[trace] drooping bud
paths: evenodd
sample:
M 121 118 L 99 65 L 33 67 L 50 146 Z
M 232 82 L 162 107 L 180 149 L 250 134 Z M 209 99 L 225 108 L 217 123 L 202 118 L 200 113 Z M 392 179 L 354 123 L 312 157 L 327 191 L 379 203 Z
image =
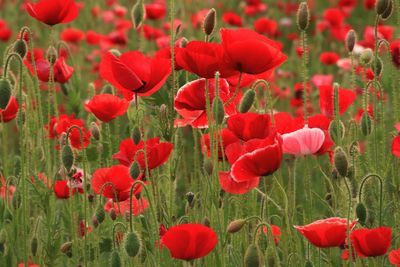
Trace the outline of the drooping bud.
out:
M 259 248 L 256 244 L 251 244 L 247 249 L 244 258 L 244 266 L 247 267 L 261 267 L 262 265 L 262 253 Z
M 96 210 L 95 215 L 96 218 L 100 225 L 105 219 L 105 212 L 101 205 L 100 206 L 100 202 L 99 205 Z
M 63 243 L 60 248 L 60 251 L 64 254 L 71 255 L 72 257 L 71 247 L 72 249 L 72 242 L 68 241 L 68 242 Z
M 348 161 L 346 153 L 341 147 L 337 147 L 334 152 L 334 165 L 339 174 L 343 177 L 345 177 L 347 176 L 348 168 Z
M 23 39 L 18 39 L 14 44 L 14 45 L 13 49 L 15 53 L 19 54 L 21 58 L 24 58 L 27 52 L 27 48 L 26 43 Z
M 52 46 L 50 46 L 47 51 L 46 57 L 47 59 L 50 63 L 52 66 L 55 63 L 58 57 L 58 54 L 56 49 Z
M 102 89 L 101 93 L 104 94 L 113 94 L 113 86 L 109 84 L 107 84 L 103 86 Z
M 267 247 L 266 254 L 266 266 L 271 267 L 276 267 L 281 266 L 279 258 L 276 252 L 275 247 L 270 245 L 270 246 Z
M 14 209 L 18 209 L 21 205 L 21 195 L 19 191 L 20 190 L 16 190 L 13 194 L 12 199 L 12 205 Z
M 384 13 L 389 6 L 389 4 L 390 0 L 377 0 L 376 5 L 376 13 L 379 15 L 385 14 Z
M 346 36 L 345 41 L 346 48 L 348 52 L 353 52 L 354 47 L 357 41 L 357 37 L 356 33 L 353 29 L 349 31 Z
M 364 66 L 369 65 L 372 61 L 373 57 L 373 53 L 372 49 L 368 48 L 366 49 L 365 49 L 361 52 L 360 57 L 360 61 Z
M 207 227 L 210 227 L 211 223 L 208 217 L 206 216 L 205 216 L 202 221 L 202 224 Z
M 238 219 L 229 223 L 228 227 L 227 228 L 227 232 L 232 234 L 237 232 L 241 230 L 246 223 L 246 220 L 244 219 Z
M 110 259 L 109 266 L 112 267 L 121 267 L 122 265 L 120 256 L 118 252 L 119 251 L 113 250 L 111 254 Z
M 244 95 L 240 103 L 239 107 L 239 111 L 240 113 L 244 113 L 248 112 L 251 108 L 254 102 L 256 94 L 254 90 L 248 90 Z
M 382 73 L 383 69 L 383 63 L 381 59 L 382 58 L 377 57 L 375 58 L 374 59 L 372 63 L 372 69 L 375 75 L 375 76 L 380 77 Z
M 68 144 L 64 146 L 62 152 L 62 162 L 64 167 L 66 168 L 67 172 L 71 172 L 70 171 L 74 163 L 74 155 L 71 146 Z
M 301 31 L 305 31 L 308 28 L 310 20 L 310 14 L 307 2 L 303 2 L 301 3 L 300 4 L 297 13 L 297 23 L 298 27 Z
M 185 48 L 187 46 L 188 42 L 189 42 L 187 38 L 183 37 L 182 38 L 179 45 L 180 48 Z
M 364 111 L 362 115 L 361 122 L 361 131 L 364 136 L 368 136 L 372 131 L 372 123 L 371 118 L 368 112 L 366 111 Z
M 358 219 L 358 221 L 361 225 L 365 225 L 367 217 L 367 211 L 365 205 L 361 202 L 357 204 L 356 209 L 356 215 Z
M 139 254 L 141 247 L 141 241 L 137 233 L 135 232 L 131 232 L 127 234 L 125 238 L 124 245 L 125 250 L 128 256 L 133 257 L 137 256 Z
M 193 207 L 195 194 L 192 192 L 188 192 L 187 194 L 186 192 L 186 197 L 188 204 L 192 207 Z
M 116 212 L 114 208 L 111 208 L 109 213 L 111 220 L 115 221 L 117 217 L 117 216 Z
M 394 7 L 393 2 L 393 0 L 389 0 L 388 3 L 388 5 L 385 11 L 381 14 L 381 18 L 384 20 L 386 20 L 392 15 Z
M 95 214 L 94 216 L 93 214 L 92 219 L 92 223 L 95 228 L 97 228 L 99 225 L 100 224 Z
M 138 0 L 134 6 L 133 7 L 131 13 L 131 17 L 133 24 L 134 28 L 137 29 L 141 26 L 142 22 L 144 21 L 145 11 L 143 0 Z
M 130 176 L 134 179 L 135 179 L 140 175 L 140 171 L 141 173 L 140 167 L 137 161 L 134 161 L 131 165 L 129 169 Z
M 216 10 L 213 8 L 209 10 L 209 11 L 205 17 L 203 23 L 203 32 L 208 36 L 212 34 L 215 28 L 216 24 Z
M 132 137 L 131 135 L 133 142 L 134 140 L 135 145 L 138 145 L 141 140 L 141 134 L 140 130 L 138 126 L 135 126 L 132 131 Z
M 36 255 L 38 247 L 38 238 L 35 236 L 34 236 L 31 241 L 31 252 L 33 256 L 37 256 Z
M 344 138 L 345 130 L 344 124 L 339 120 L 332 120 L 329 126 L 329 134 L 331 138 L 334 142 L 336 144 L 338 143 Z
M 203 168 L 205 172 L 209 175 L 211 175 L 213 172 L 213 167 L 214 169 L 212 161 L 208 158 L 205 158 L 203 164 Z
M 224 104 L 219 96 L 217 96 L 214 100 L 212 106 L 212 112 L 215 122 L 220 125 L 221 123 L 222 125 L 225 115 Z
M 8 104 L 10 101 L 12 91 L 11 86 L 11 85 L 8 80 L 4 79 L 0 79 L 0 109 L 5 110 L 8 105 Z
M 95 140 L 100 140 L 100 130 L 98 126 L 95 122 L 91 122 L 90 127 L 91 137 Z
M 307 260 L 305 266 L 306 267 L 313 267 L 314 266 L 312 262 L 309 260 Z

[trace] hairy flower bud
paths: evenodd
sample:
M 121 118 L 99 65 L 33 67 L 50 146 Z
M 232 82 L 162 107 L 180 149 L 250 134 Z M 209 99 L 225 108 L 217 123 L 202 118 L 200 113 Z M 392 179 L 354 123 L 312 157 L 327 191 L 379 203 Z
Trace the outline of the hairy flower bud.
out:
M 240 103 L 239 107 L 239 111 L 240 113 L 244 113 L 248 112 L 251 108 L 254 102 L 256 94 L 254 90 L 248 90 L 244 95 Z
M 10 103 L 11 94 L 12 88 L 11 90 L 11 85 L 8 80 L 4 79 L 0 79 L 0 109 L 5 110 L 8 105 L 9 101 Z
M 203 23 L 203 29 L 204 33 L 208 36 L 212 34 L 215 28 L 216 24 L 216 10 L 213 8 L 209 10 L 209 11 L 205 17 Z
M 372 123 L 371 118 L 368 112 L 366 111 L 364 111 L 361 118 L 361 131 L 364 136 L 368 136 L 372 131 Z
M 259 248 L 256 244 L 251 244 L 247 249 L 245 253 L 244 260 L 244 267 L 261 267 L 262 265 L 262 253 Z
M 365 205 L 361 202 L 357 204 L 356 209 L 356 215 L 358 219 L 358 221 L 361 225 L 365 225 L 367 217 L 367 211 Z
M 27 52 L 27 47 L 26 42 L 22 39 L 18 39 L 14 44 L 13 49 L 15 53 L 19 54 L 21 58 L 24 58 Z
M 119 251 L 113 250 L 115 251 L 112 251 L 110 258 L 109 266 L 112 267 L 121 267 L 122 265 L 120 256 L 118 252 Z
M 298 27 L 301 31 L 305 31 L 308 28 L 310 20 L 310 14 L 307 2 L 303 2 L 301 3 L 300 4 L 297 13 L 297 23 Z
M 131 135 L 133 142 L 134 140 L 135 145 L 139 144 L 139 143 L 141 140 L 141 133 L 139 128 L 137 125 L 133 128 L 132 133 L 132 137 Z
M 384 13 L 389 6 L 389 4 L 390 0 L 377 0 L 376 5 L 376 13 L 379 15 L 385 14 Z
M 141 170 L 140 169 L 139 163 L 138 165 L 137 161 L 134 161 L 131 165 L 129 169 L 130 177 L 131 175 L 132 179 L 136 179 L 140 174 Z
M 133 24 L 134 28 L 137 29 L 141 26 L 142 22 L 144 21 L 145 11 L 143 0 L 138 0 L 131 10 L 131 17 Z
M 392 15 L 394 7 L 393 2 L 393 0 L 389 0 L 388 3 L 388 5 L 385 11 L 381 14 L 381 18 L 384 20 L 386 20 Z
M 346 48 L 348 52 L 353 52 L 354 47 L 357 41 L 357 37 L 356 33 L 353 29 L 349 31 L 346 36 L 345 41 Z
M 90 124 L 90 128 L 91 136 L 94 140 L 100 140 L 100 130 L 98 126 L 95 122 L 93 122 Z
M 229 223 L 228 227 L 227 228 L 227 232 L 232 234 L 237 232 L 241 230 L 246 223 L 246 220 L 244 219 L 238 219 Z
M 346 153 L 341 147 L 337 147 L 334 152 L 334 165 L 339 174 L 343 177 L 345 177 L 347 176 L 348 168 L 348 161 Z
M 369 65 L 372 61 L 373 57 L 373 53 L 372 49 L 368 48 L 366 49 L 365 49 L 361 52 L 360 57 L 360 61 L 364 66 Z
M 137 233 L 135 232 L 130 232 L 125 236 L 124 245 L 125 250 L 128 256 L 133 257 L 137 256 L 139 254 L 141 247 L 141 241 Z
M 67 172 L 71 172 L 70 171 L 74 163 L 74 155 L 71 146 L 68 144 L 64 146 L 62 152 L 62 162 L 64 167 L 66 168 Z

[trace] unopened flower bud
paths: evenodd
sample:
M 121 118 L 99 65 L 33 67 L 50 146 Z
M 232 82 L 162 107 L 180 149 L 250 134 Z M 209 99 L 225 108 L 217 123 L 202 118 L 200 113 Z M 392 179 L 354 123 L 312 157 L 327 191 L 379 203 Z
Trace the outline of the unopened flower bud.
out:
M 133 7 L 131 13 L 131 17 L 133 24 L 134 28 L 137 29 L 141 26 L 142 22 L 144 21 L 145 11 L 143 0 L 138 0 L 134 6 Z
M 385 11 L 381 14 L 381 18 L 384 20 L 386 20 L 392 15 L 394 7 L 393 2 L 393 0 L 389 0 L 388 3 L 388 5 Z
M 219 96 L 217 96 L 214 100 L 212 106 L 212 113 L 215 120 L 217 124 L 222 124 L 223 121 L 225 116 L 224 104 Z
M 381 76 L 383 69 L 383 64 L 382 60 L 378 57 L 374 58 L 374 59 L 372 63 L 372 69 L 374 73 L 374 75 L 378 77 Z
M 354 30 L 350 30 L 347 34 L 345 40 L 345 42 L 346 48 L 348 52 L 353 52 L 354 47 L 357 41 L 357 36 L 355 31 Z
M 211 222 L 210 221 L 208 217 L 206 216 L 205 216 L 202 221 L 202 224 L 207 227 L 210 227 Z
M 188 42 L 189 42 L 187 38 L 183 37 L 180 42 L 179 47 L 181 48 L 185 48 L 187 46 Z
M 336 144 L 341 140 L 344 138 L 345 130 L 344 124 L 339 120 L 332 120 L 329 126 L 329 134 L 332 139 Z
M 52 46 L 50 46 L 47 51 L 46 58 L 47 56 L 47 59 L 50 63 L 52 65 L 55 63 L 58 57 L 58 54 L 56 49 Z
M 368 112 L 366 111 L 364 111 L 361 118 L 361 131 L 364 136 L 368 136 L 372 131 L 372 123 L 371 118 Z
M 259 248 L 256 244 L 251 244 L 247 249 L 245 253 L 244 260 L 244 267 L 261 267 L 262 265 L 262 253 Z
M 360 57 L 360 61 L 364 66 L 369 65 L 372 61 L 373 57 L 373 53 L 372 49 L 368 48 L 366 49 L 365 49 L 361 52 Z
M 90 127 L 91 137 L 95 140 L 100 140 L 100 130 L 98 126 L 95 122 L 91 122 Z
M 133 142 L 134 140 L 135 145 L 139 144 L 139 143 L 141 140 L 141 134 L 140 130 L 138 126 L 135 126 L 132 131 L 132 137 L 131 135 Z
M 309 8 L 308 7 L 307 2 L 303 2 L 301 3 L 300 4 L 297 13 L 297 24 L 300 30 L 303 31 L 307 30 L 308 26 L 309 26 L 310 16 Z
M 203 23 L 203 29 L 204 33 L 208 36 L 212 34 L 215 28 L 216 24 L 216 10 L 213 8 L 209 10 L 209 11 L 205 17 Z
M 103 86 L 101 92 L 103 94 L 113 94 L 113 86 L 109 84 L 107 84 Z
M 256 94 L 254 90 L 247 90 L 242 99 L 239 106 L 239 111 L 240 113 L 244 113 L 248 112 L 251 108 L 254 102 Z
M 121 267 L 122 265 L 120 256 L 117 250 L 113 250 L 111 254 L 110 259 L 109 266 L 112 267 Z
M 31 252 L 33 256 L 37 256 L 36 255 L 38 247 L 38 238 L 35 236 L 34 236 L 31 241 Z
M 348 168 L 348 161 L 346 153 L 341 147 L 337 147 L 334 152 L 334 165 L 339 174 L 343 177 L 345 177 L 347 176 Z
M 389 4 L 390 0 L 377 0 L 376 5 L 376 12 L 379 16 L 380 15 L 384 14 L 387 9 L 389 6 Z
M 71 251 L 72 246 L 72 242 L 68 241 L 68 242 L 63 243 L 60 248 L 60 251 L 65 254 L 70 251 Z
M 4 79 L 0 79 L 0 109 L 5 110 L 8 105 L 8 104 L 10 101 L 11 96 L 12 92 L 11 85 L 8 80 Z
M 131 175 L 132 179 L 136 179 L 140 174 L 141 170 L 140 171 L 140 167 L 137 161 L 134 161 L 131 165 L 129 169 L 130 177 Z
M 246 223 L 246 220 L 244 219 L 238 219 L 229 223 L 228 227 L 227 228 L 227 232 L 232 234 L 237 232 L 241 230 Z
M 357 204 L 356 209 L 356 215 L 358 219 L 358 221 L 361 225 L 365 225 L 367 218 L 367 211 L 365 205 L 361 202 Z
M 130 232 L 125 236 L 124 245 L 125 250 L 128 256 L 133 257 L 137 256 L 139 254 L 141 247 L 141 241 L 137 233 L 135 232 Z
M 23 39 L 18 39 L 14 44 L 13 51 L 18 54 L 22 58 L 24 58 L 27 52 L 27 48 L 26 43 Z
M 111 208 L 109 213 L 111 220 L 115 221 L 117 217 L 117 216 L 116 212 L 114 208 Z
M 68 173 L 69 173 L 73 165 L 74 161 L 74 155 L 71 146 L 68 144 L 64 146 L 62 152 L 62 161 L 63 165 L 66 169 Z

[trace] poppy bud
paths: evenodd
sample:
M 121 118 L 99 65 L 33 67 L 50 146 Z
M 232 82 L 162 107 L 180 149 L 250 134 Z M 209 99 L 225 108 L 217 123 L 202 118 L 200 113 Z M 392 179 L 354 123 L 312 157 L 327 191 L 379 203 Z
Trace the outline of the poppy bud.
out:
M 13 193 L 12 200 L 12 205 L 14 209 L 18 209 L 21 205 L 21 194 L 20 196 L 19 190 L 17 190 Z
M 277 254 L 275 250 L 275 247 L 270 245 L 270 246 L 267 247 L 266 254 L 266 266 L 271 267 L 276 267 L 281 266 L 278 255 Z
M 108 51 L 114 55 L 114 56 L 119 57 L 121 56 L 121 52 L 119 50 L 115 49 L 111 49 Z
M 303 3 L 300 3 L 297 13 L 297 22 L 298 28 L 302 31 L 304 31 L 308 29 L 310 18 L 310 14 L 307 3 L 305 2 L 301 2 Z
M 19 54 L 21 58 L 24 58 L 27 52 L 27 47 L 25 41 L 22 39 L 20 39 L 16 41 L 13 48 L 15 53 Z
M 189 205 L 192 206 L 194 198 L 194 196 L 195 196 L 193 192 L 188 192 L 187 194 L 186 192 L 186 197 Z
M 139 144 L 139 143 L 141 140 L 141 134 L 140 130 L 138 126 L 135 126 L 132 131 L 132 140 L 134 141 L 135 145 Z
M 114 208 L 111 208 L 109 213 L 110 215 L 111 220 L 115 221 L 117 217 L 117 216 L 116 212 Z
M 205 158 L 205 159 L 203 163 L 203 168 L 205 172 L 209 175 L 211 175 L 213 172 L 213 165 L 212 161 L 208 158 Z
M 210 221 L 208 217 L 206 216 L 205 216 L 202 221 L 202 224 L 205 226 L 210 227 L 211 222 Z
M 112 267 L 121 267 L 122 265 L 119 253 L 117 253 L 119 252 L 115 250 L 113 251 L 112 252 L 110 258 L 109 266 Z
M 325 200 L 329 205 L 330 206 L 332 207 L 333 206 L 333 202 L 332 195 L 331 193 L 327 193 L 325 196 Z
M 5 243 L 7 239 L 7 233 L 5 229 L 6 228 L 2 228 L 0 232 L 0 244 L 5 244 Z
M 205 17 L 203 23 L 203 32 L 208 36 L 212 34 L 215 28 L 216 24 L 216 10 L 213 8 L 209 10 L 209 11 Z
M 225 114 L 224 105 L 220 97 L 219 96 L 215 98 L 212 105 L 212 113 L 215 120 L 217 124 L 222 124 L 223 120 L 224 120 Z
M 74 155 L 71 146 L 68 144 L 64 146 L 62 152 L 62 162 L 64 167 L 66 168 L 67 172 L 71 172 L 70 171 L 73 165 L 74 161 Z
M 344 124 L 339 120 L 332 120 L 329 126 L 329 134 L 332 139 L 336 144 L 341 140 L 344 138 L 345 130 Z
M 87 198 L 88 198 L 89 203 L 93 203 L 94 199 L 94 195 L 92 194 L 88 194 Z
M 357 41 L 357 36 L 355 31 L 354 30 L 350 30 L 347 34 L 345 40 L 346 50 L 347 48 L 348 52 L 353 52 L 354 47 Z
M 373 57 L 373 53 L 372 49 L 368 48 L 366 49 L 365 49 L 361 52 L 360 57 L 360 61 L 365 67 L 365 65 L 369 65 L 372 61 Z
M 4 79 L 0 79 L 0 109 L 5 110 L 8 105 L 9 101 L 10 103 L 11 93 L 11 85 L 8 80 Z
M 97 220 L 100 224 L 105 220 L 105 212 L 101 205 L 99 205 L 96 210 L 95 215 L 95 216 Z
M 361 131 L 364 136 L 368 136 L 372 131 L 372 125 L 371 118 L 368 112 L 364 111 L 363 115 L 362 113 L 361 124 Z
M 258 267 L 262 266 L 262 253 L 259 248 L 256 244 L 251 244 L 247 249 L 244 258 L 244 266 L 247 267 Z
M 144 19 L 145 14 L 145 10 L 143 2 L 143 0 L 138 0 L 136 4 L 133 7 L 131 13 L 131 17 L 133 24 L 134 28 L 137 29 L 140 27 Z
M 360 224 L 363 225 L 365 225 L 367 217 L 367 211 L 365 205 L 361 202 L 357 204 L 356 209 L 356 215 Z
M 68 241 L 68 242 L 63 243 L 60 248 L 60 251 L 65 254 L 66 254 L 70 251 L 71 251 L 72 246 L 72 242 Z
M 386 9 L 383 13 L 382 15 L 381 13 L 381 18 L 384 20 L 388 19 L 392 14 L 393 12 L 393 0 L 389 0 L 388 3 L 388 5 Z
M 246 223 L 246 220 L 244 219 L 239 219 L 235 220 L 230 223 L 229 224 L 227 228 L 227 232 L 232 234 L 237 232 L 241 230 Z
M 31 243 L 31 252 L 33 256 L 36 256 L 37 251 L 38 247 L 38 240 L 36 236 L 32 238 Z
M 130 175 L 133 179 L 135 179 L 139 176 L 141 171 L 140 168 L 139 164 L 135 161 L 131 164 L 129 171 Z
M 343 177 L 345 177 L 347 176 L 348 168 L 348 161 L 347 156 L 345 152 L 341 147 L 337 147 L 334 152 L 334 165 L 339 174 Z
M 56 62 L 58 55 L 57 50 L 52 46 L 50 46 L 47 51 L 46 57 L 50 64 L 52 65 Z
M 95 140 L 100 140 L 100 130 L 96 123 L 94 122 L 93 121 L 90 125 L 90 127 L 91 137 Z
M 305 266 L 306 267 L 313 267 L 314 266 L 312 262 L 309 260 L 307 260 Z
M 113 86 L 109 84 L 107 84 L 103 86 L 102 89 L 101 93 L 104 94 L 113 94 Z
M 92 223 L 95 228 L 97 228 L 99 225 L 100 224 L 95 214 L 94 216 L 93 214 L 92 219 Z
M 240 103 L 239 107 L 239 111 L 240 113 L 244 113 L 248 112 L 251 108 L 253 104 L 255 99 L 255 95 L 256 95 L 254 90 L 248 90 L 244 95 Z
M 385 14 L 384 13 L 389 6 L 389 4 L 390 0 L 377 0 L 376 7 L 376 13 L 379 15 Z
M 179 47 L 181 48 L 185 48 L 187 46 L 188 42 L 189 42 L 187 38 L 183 37 L 180 42 Z
M 126 252 L 130 257 L 134 257 L 138 255 L 140 251 L 141 247 L 141 241 L 139 238 L 137 233 L 135 232 L 129 232 L 125 237 L 124 247 Z
M 377 77 L 381 76 L 383 69 L 383 64 L 382 60 L 378 57 L 376 59 L 375 57 L 372 63 L 372 69 L 376 77 L 377 75 Z

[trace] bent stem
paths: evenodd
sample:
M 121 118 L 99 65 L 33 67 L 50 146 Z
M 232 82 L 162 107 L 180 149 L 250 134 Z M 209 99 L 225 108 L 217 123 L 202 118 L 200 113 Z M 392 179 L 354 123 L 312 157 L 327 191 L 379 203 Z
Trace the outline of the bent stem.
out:
M 383 196 L 383 179 L 377 174 L 367 174 L 362 180 L 359 190 L 359 202 L 363 201 L 362 200 L 362 198 L 363 188 L 365 184 L 370 178 L 374 177 L 379 180 L 380 190 L 379 195 L 380 193 L 379 202 L 379 226 L 383 225 L 382 224 L 382 214 Z

